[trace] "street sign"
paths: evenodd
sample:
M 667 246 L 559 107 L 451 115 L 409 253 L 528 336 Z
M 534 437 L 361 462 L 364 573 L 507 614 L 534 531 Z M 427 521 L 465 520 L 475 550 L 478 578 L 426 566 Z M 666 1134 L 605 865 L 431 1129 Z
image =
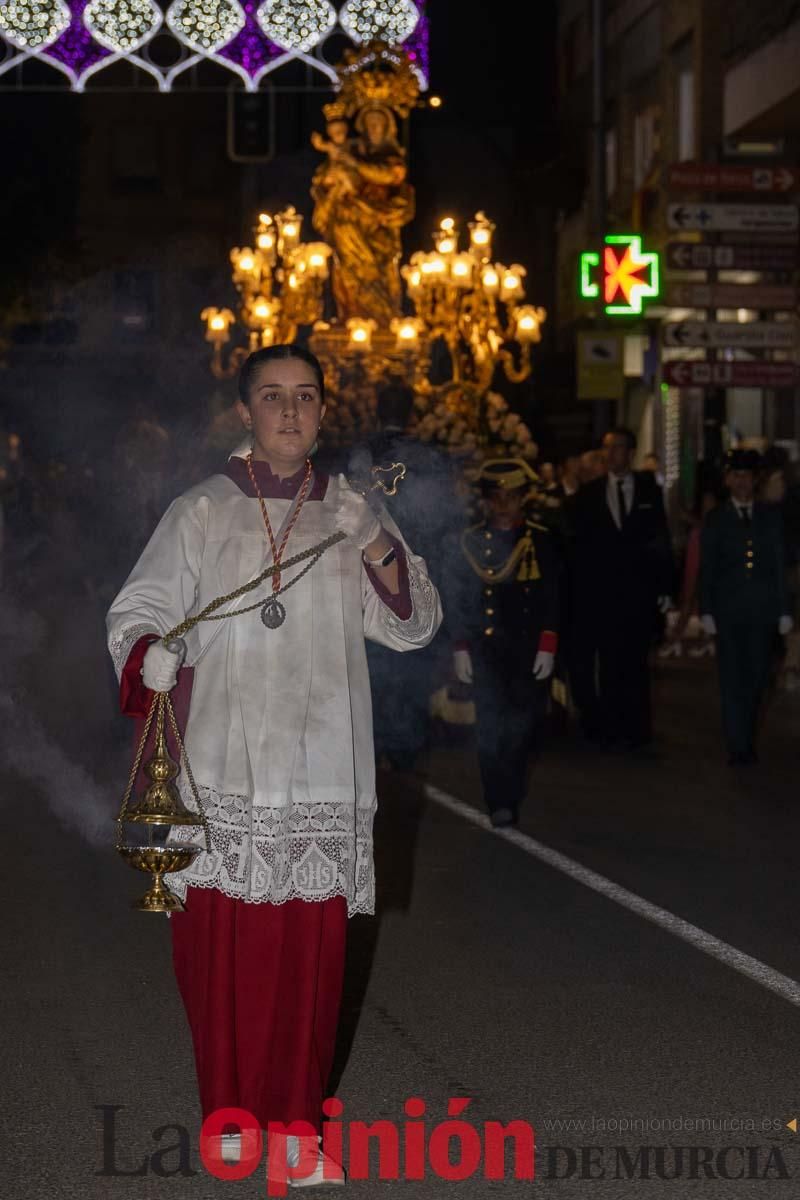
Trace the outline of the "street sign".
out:
M 694 270 L 703 269 L 734 269 L 758 271 L 791 271 L 800 267 L 797 245 L 714 245 L 674 241 L 668 243 L 666 249 L 667 267 L 674 269 Z
M 781 388 L 794 386 L 798 380 L 798 368 L 796 364 L 784 362 L 779 363 L 758 361 L 716 362 L 676 360 L 664 363 L 663 369 L 665 382 L 678 387 L 758 387 Z
M 665 288 L 664 303 L 672 307 L 705 308 L 739 308 L 780 310 L 794 309 L 797 303 L 797 289 L 790 285 L 748 284 L 733 284 L 717 283 L 709 284 L 669 282 Z
M 674 190 L 708 191 L 717 192 L 725 191 L 748 192 L 786 193 L 800 190 L 800 172 L 794 168 L 782 166 L 756 166 L 678 163 L 670 166 L 667 171 L 667 188 Z
M 784 204 L 755 205 L 751 204 L 706 204 L 672 203 L 667 206 L 667 219 L 668 227 L 675 230 L 744 231 L 749 233 L 794 231 L 798 229 L 798 209 L 796 205 Z
M 797 326 L 795 322 L 771 323 L 764 322 L 724 323 L 692 321 L 665 324 L 662 329 L 664 346 L 703 346 L 711 348 L 770 348 L 791 349 L 797 344 Z
M 623 334 L 614 332 L 597 334 L 583 331 L 577 334 L 577 379 L 579 399 L 622 399 L 624 395 L 624 383 Z

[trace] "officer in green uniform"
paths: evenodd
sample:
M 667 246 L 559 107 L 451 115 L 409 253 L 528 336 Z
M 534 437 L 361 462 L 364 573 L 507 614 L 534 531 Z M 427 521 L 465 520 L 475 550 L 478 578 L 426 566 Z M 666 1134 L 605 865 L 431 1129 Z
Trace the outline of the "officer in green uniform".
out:
M 454 643 L 454 671 L 460 682 L 472 684 L 476 710 L 478 755 L 485 801 L 494 826 L 515 824 L 526 790 L 526 768 L 534 734 L 546 710 L 548 686 L 557 647 L 558 596 L 556 555 L 547 527 L 526 513 L 526 501 L 537 476 L 523 459 L 496 459 L 485 462 L 478 477 L 487 517 L 447 544 L 442 586 L 447 625 Z
M 723 727 L 731 765 L 741 766 L 756 763 L 755 739 L 759 707 L 767 685 L 776 633 L 787 634 L 792 627 L 784 574 L 784 551 L 780 515 L 774 508 L 754 501 L 755 482 L 760 460 L 756 451 L 732 450 L 726 461 L 725 481 L 730 498 L 708 516 L 701 536 L 700 607 L 702 624 L 710 635 L 716 635 Z

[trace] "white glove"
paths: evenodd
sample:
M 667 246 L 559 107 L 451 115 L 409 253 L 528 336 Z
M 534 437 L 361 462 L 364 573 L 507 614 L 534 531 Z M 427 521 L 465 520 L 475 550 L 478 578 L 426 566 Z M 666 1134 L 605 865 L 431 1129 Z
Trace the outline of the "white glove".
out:
M 339 503 L 335 513 L 335 526 L 337 530 L 344 533 L 362 550 L 378 538 L 383 531 L 381 523 L 364 497 L 349 486 L 342 477 Z
M 542 681 L 546 680 L 551 676 L 554 666 L 554 654 L 551 652 L 540 650 L 536 656 L 533 667 L 533 675 L 536 680 Z
M 152 644 L 145 653 L 141 673 L 145 685 L 148 689 L 158 692 L 167 692 L 173 689 L 177 682 L 178 673 L 183 661 L 183 654 L 170 652 L 161 641 Z
M 792 630 L 794 625 L 793 618 L 789 615 L 783 615 L 779 618 L 778 627 L 779 635 L 784 636 L 788 634 Z
M 664 615 L 673 608 L 673 602 L 671 597 L 667 595 L 662 595 L 658 597 L 657 604 L 659 612 Z
M 454 673 L 458 682 L 464 684 L 472 684 L 473 680 L 473 666 L 471 656 L 469 651 L 465 649 L 459 649 L 454 651 L 453 656 L 453 665 Z
M 702 614 L 700 619 L 703 629 L 708 636 L 715 636 L 717 632 L 717 629 L 714 617 L 710 614 Z

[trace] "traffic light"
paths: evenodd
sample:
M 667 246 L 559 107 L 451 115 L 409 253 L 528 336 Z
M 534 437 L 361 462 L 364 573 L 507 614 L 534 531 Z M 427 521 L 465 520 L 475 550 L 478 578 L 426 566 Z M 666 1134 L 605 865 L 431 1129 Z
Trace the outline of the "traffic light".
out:
M 274 95 L 269 91 L 257 92 L 229 91 L 228 96 L 228 129 L 227 144 L 228 156 L 232 161 L 242 163 L 268 162 L 273 158 L 275 151 L 275 114 Z

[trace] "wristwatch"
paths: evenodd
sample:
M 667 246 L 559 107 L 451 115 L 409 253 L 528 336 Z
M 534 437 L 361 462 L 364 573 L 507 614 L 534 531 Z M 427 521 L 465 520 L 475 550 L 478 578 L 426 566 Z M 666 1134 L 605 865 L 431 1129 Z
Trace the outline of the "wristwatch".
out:
M 396 552 L 393 546 L 383 557 L 377 560 L 370 560 L 363 556 L 363 560 L 365 564 L 371 567 L 386 567 L 396 560 Z

